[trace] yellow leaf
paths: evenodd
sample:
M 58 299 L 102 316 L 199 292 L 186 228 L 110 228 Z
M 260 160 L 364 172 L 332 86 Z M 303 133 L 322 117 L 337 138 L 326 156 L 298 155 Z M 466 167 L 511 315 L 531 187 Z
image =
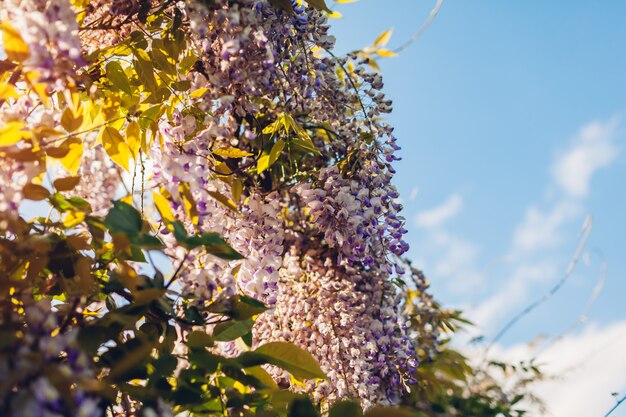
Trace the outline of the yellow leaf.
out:
M 186 182 L 180 185 L 179 190 L 180 193 L 183 198 L 184 208 L 186 213 L 189 217 L 194 225 L 198 225 L 198 214 L 195 201 L 193 197 L 189 186 Z
M 169 201 L 162 194 L 157 192 L 153 192 L 153 199 L 157 209 L 164 221 L 169 222 L 174 222 L 175 218 L 170 206 Z
M 39 97 L 42 101 L 44 105 L 48 108 L 50 107 L 49 103 L 46 84 L 38 82 L 41 76 L 41 74 L 37 71 L 30 71 L 25 74 L 26 79 L 33 90 Z
M 242 158 L 248 156 L 252 156 L 253 154 L 234 147 L 227 148 L 219 148 L 212 151 L 213 153 L 226 158 L 234 158 L 232 159 Z
M 86 213 L 82 212 L 77 212 L 71 211 L 69 212 L 68 212 L 64 220 L 63 219 L 63 224 L 66 228 L 70 228 L 74 227 L 83 222 L 86 216 Z
M 141 130 L 138 122 L 132 120 L 126 128 L 126 132 L 127 142 L 130 149 L 133 157 L 136 161 L 139 150 L 141 146 Z
M 30 183 L 25 185 L 23 189 L 24 197 L 28 199 L 37 201 L 46 199 L 50 194 L 49 190 L 44 187 L 40 185 Z
M 343 14 L 340 14 L 342 13 L 336 11 L 332 11 L 332 12 L 327 14 L 327 17 L 330 18 L 338 19 L 343 18 Z
M 190 97 L 197 98 L 201 98 L 208 89 L 206 88 L 201 88 L 194 91 L 190 94 Z
M 16 121 L 12 121 L 3 126 L 0 130 L 0 146 L 11 146 L 16 144 L 24 138 L 30 137 L 29 132 L 23 131 L 24 123 Z
M 61 118 L 61 124 L 66 131 L 71 133 L 77 130 L 82 124 L 83 118 L 82 114 L 75 115 L 73 111 L 68 107 L 64 111 Z
M 377 47 L 382 47 L 386 46 L 389 41 L 392 34 L 392 29 L 388 29 L 388 30 L 382 33 L 378 36 L 374 42 L 374 46 Z
M 233 199 L 236 204 L 240 201 L 243 189 L 243 184 L 242 180 L 238 178 L 234 178 L 231 185 L 231 194 Z
M 215 191 L 208 191 L 209 196 L 210 195 L 219 202 L 228 208 L 236 212 L 238 212 L 237 206 L 236 205 L 232 200 L 220 193 Z
M 102 130 L 102 141 L 105 151 L 113 161 L 122 167 L 127 171 L 129 171 L 129 161 L 132 157 L 131 150 L 118 130 L 110 126 L 105 126 Z
M 23 39 L 17 30 L 9 24 L 5 22 L 0 23 L 0 29 L 2 32 L 2 40 L 3 48 L 8 58 L 13 61 L 22 62 L 28 58 L 30 54 L 28 46 Z
M 394 57 L 398 55 L 394 52 L 388 49 L 381 48 L 376 50 L 376 54 L 380 56 L 381 57 Z
M 14 98 L 18 98 L 18 95 L 13 85 L 4 83 L 0 85 L 0 99 Z
M 269 165 L 270 159 L 270 158 L 269 154 L 265 154 L 261 156 L 257 162 L 257 173 L 259 174 L 263 172 L 269 168 L 270 164 Z
M 79 139 L 73 138 L 69 138 L 61 145 L 64 147 L 68 147 L 69 150 L 60 160 L 61 163 L 70 174 L 74 175 L 77 173 L 80 166 L 83 152 L 83 143 Z M 49 156 L 50 154 L 48 149 Z
M 58 191 L 69 191 L 75 188 L 79 184 L 81 176 L 71 176 L 57 179 L 53 183 L 54 188 Z

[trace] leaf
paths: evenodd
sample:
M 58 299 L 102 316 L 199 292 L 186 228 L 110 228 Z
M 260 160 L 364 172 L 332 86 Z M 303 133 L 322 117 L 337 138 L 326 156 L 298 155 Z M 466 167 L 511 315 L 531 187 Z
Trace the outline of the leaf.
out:
M 65 167 L 70 174 L 74 175 L 77 173 L 80 166 L 83 152 L 83 145 L 82 141 L 76 138 L 70 138 L 66 140 L 61 144 L 69 149 L 67 153 L 60 160 L 61 164 Z M 48 148 L 48 155 L 50 155 Z
M 282 140 L 279 140 L 273 145 L 269 155 L 269 165 L 273 165 L 276 162 L 285 146 L 285 142 L 281 139 Z
M 183 199 L 183 204 L 185 212 L 191 221 L 193 225 L 198 225 L 198 213 L 195 201 L 192 195 L 190 187 L 188 183 L 182 183 L 179 187 L 180 194 Z
M 237 204 L 233 203 L 235 202 L 222 194 L 216 191 L 207 191 L 207 193 L 213 197 L 216 200 L 228 208 L 236 212 L 238 212 Z
M 226 158 L 230 158 L 234 159 L 241 158 L 254 155 L 253 154 L 233 147 L 227 148 L 218 148 L 212 151 L 213 153 Z
M 54 188 L 58 191 L 69 191 L 75 188 L 79 184 L 81 176 L 71 176 L 57 179 L 53 183 Z
M 364 417 L 416 417 L 416 413 L 413 412 L 407 409 L 386 407 L 373 407 L 367 411 L 364 415 Z
M 176 221 L 171 223 L 174 229 L 174 236 L 178 242 L 184 247 L 190 250 L 200 247 L 204 247 L 207 252 L 223 259 L 232 260 L 243 259 L 244 257 L 227 244 L 217 233 L 205 233 L 201 235 L 188 236 L 183 224 L 179 221 Z
M 83 116 L 79 114 L 80 115 L 75 115 L 73 111 L 68 107 L 63 112 L 61 120 L 61 124 L 67 132 L 71 133 L 77 130 L 82 124 L 83 120 Z
M 234 321 L 230 320 L 226 322 L 217 324 L 213 331 L 213 339 L 216 341 L 228 341 L 235 340 L 249 333 L 252 329 L 254 322 L 251 318 L 241 321 Z
M 324 0 L 307 0 L 307 3 L 313 7 L 319 10 L 324 11 L 331 13 L 333 11 L 329 9 Z
M 15 90 L 14 86 L 10 84 L 4 83 L 0 85 L 0 99 L 14 98 L 18 98 L 19 96 Z
M 150 57 L 143 49 L 138 49 L 134 51 L 136 59 L 133 63 L 135 69 L 137 73 L 138 77 L 149 92 L 154 94 L 158 89 L 158 84 L 155 77 L 154 69 L 153 65 L 150 61 Z
M 394 57 L 398 55 L 396 53 L 392 51 L 387 49 L 382 48 L 376 50 L 376 54 L 381 57 Z
M 201 349 L 207 347 L 213 346 L 213 338 L 209 335 L 203 331 L 196 330 L 190 333 L 187 338 L 187 344 L 190 348 Z
M 127 143 L 131 151 L 133 159 L 137 160 L 138 153 L 141 146 L 141 129 L 137 121 L 131 121 L 126 128 L 126 135 Z
M 23 39 L 17 30 L 9 24 L 4 22 L 0 24 L 0 29 L 2 32 L 2 46 L 8 58 L 13 61 L 22 62 L 26 60 L 30 55 L 28 46 Z
M 324 379 L 327 377 L 320 368 L 317 362 L 309 352 L 293 344 L 284 342 L 270 342 L 254 350 L 253 353 L 262 355 L 267 359 L 268 363 L 275 365 L 289 372 L 295 377 L 308 379 L 319 378 Z
M 108 213 L 104 222 L 111 234 L 122 233 L 130 237 L 135 236 L 141 231 L 142 225 L 142 221 L 140 213 L 135 208 L 128 204 L 120 201 L 113 201 L 113 208 Z
M 134 305 L 139 306 L 145 305 L 157 300 L 165 294 L 166 290 L 151 288 L 141 290 L 134 293 Z
M 132 88 L 130 84 L 129 79 L 121 65 L 119 61 L 112 61 L 107 64 L 105 68 L 107 76 L 114 86 L 118 89 L 132 96 Z
M 169 222 L 174 222 L 175 218 L 168 200 L 164 197 L 161 193 L 153 192 L 152 196 L 156 207 L 164 221 Z
M 359 403 L 352 401 L 342 401 L 334 404 L 330 409 L 328 417 L 363 417 L 363 412 Z
M 0 130 L 0 146 L 10 146 L 14 145 L 19 142 L 24 138 L 29 137 L 29 132 L 23 131 L 21 129 L 25 126 L 23 122 L 19 121 L 11 121 L 3 126 Z
M 270 164 L 270 156 L 267 154 L 265 154 L 261 156 L 257 162 L 257 173 L 259 174 L 263 172 L 269 168 Z
M 390 39 L 392 34 L 393 29 L 388 29 L 388 30 L 382 33 L 378 36 L 374 42 L 374 47 L 378 48 L 386 46 Z
M 40 185 L 29 183 L 24 186 L 23 189 L 24 197 L 31 200 L 38 201 L 46 199 L 50 196 L 50 191 L 44 187 Z
M 127 171 L 129 171 L 129 161 L 132 157 L 132 153 L 128 145 L 118 130 L 110 126 L 105 126 L 102 130 L 102 142 L 106 152 L 112 160 Z
M 245 369 L 245 373 L 255 378 L 268 388 L 275 390 L 278 390 L 279 388 L 275 381 L 267 371 L 260 366 L 253 366 Z
M 269 1 L 273 6 L 281 9 L 291 14 L 294 14 L 295 12 L 293 8 L 292 4 L 290 0 L 269 0 Z

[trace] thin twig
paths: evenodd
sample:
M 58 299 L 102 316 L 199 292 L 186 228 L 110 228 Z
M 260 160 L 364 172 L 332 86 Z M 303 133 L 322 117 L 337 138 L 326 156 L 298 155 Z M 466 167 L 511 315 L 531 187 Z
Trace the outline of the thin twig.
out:
M 540 305 L 544 303 L 560 290 L 564 284 L 571 275 L 577 263 L 588 240 L 592 227 L 592 216 L 588 214 L 583 223 L 581 231 L 582 236 L 576 251 L 569 263 L 562 277 L 548 292 L 525 308 L 508 322 L 496 335 L 486 348 L 483 354 L 483 365 L 486 360 L 487 355 L 491 348 L 522 318 L 528 314 Z
M 393 52 L 398 53 L 402 51 L 408 47 L 420 37 L 426 30 L 430 25 L 438 13 L 443 3 L 443 0 L 437 0 L 436 4 L 431 11 L 428 17 L 424 22 L 420 28 L 404 43 L 395 49 L 394 48 Z
M 607 417 L 611 415 L 626 399 L 626 395 L 625 395 L 606 413 L 604 417 Z

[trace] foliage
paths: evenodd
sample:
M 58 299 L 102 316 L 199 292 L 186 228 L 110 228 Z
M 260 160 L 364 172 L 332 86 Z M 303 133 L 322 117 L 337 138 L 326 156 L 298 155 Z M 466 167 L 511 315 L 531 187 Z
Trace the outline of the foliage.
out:
M 436 408 L 474 411 L 486 404 L 489 408 L 501 391 L 489 391 L 467 398 L 461 385 L 472 372 L 463 357 L 446 347 L 442 330 L 453 330 L 460 317 L 441 310 L 427 292 L 426 280 L 412 269 L 414 283 L 404 283 L 409 263 L 401 257 L 408 249 L 398 193 L 391 182 L 398 145 L 382 115 L 391 111 L 391 103 L 381 92 L 382 76 L 364 69 L 372 52 L 384 58 L 390 33 L 380 36 L 373 49 L 336 58 L 326 19 L 334 14 L 323 0 L 210 0 L 200 1 L 6 0 L 0 7 L 2 46 L 7 59 L 0 61 L 0 410 L 2 416 L 165 416 L 169 415 L 290 416 L 403 416 Z M 381 408 L 404 403 L 408 410 Z

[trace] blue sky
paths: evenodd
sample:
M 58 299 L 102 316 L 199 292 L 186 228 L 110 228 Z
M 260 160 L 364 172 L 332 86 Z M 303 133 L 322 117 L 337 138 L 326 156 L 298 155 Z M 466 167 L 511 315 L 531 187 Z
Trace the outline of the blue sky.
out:
M 546 351 L 544 360 L 566 358 L 572 363 L 562 363 L 563 367 L 596 360 L 587 378 L 602 389 L 589 393 L 582 384 L 569 387 L 568 396 L 578 390 L 599 401 L 590 403 L 589 414 L 581 409 L 572 414 L 562 402 L 554 401 L 554 415 L 595 415 L 611 404 L 610 391 L 626 391 L 626 352 L 626 151 L 626 2 L 461 1 L 446 0 L 428 30 L 399 56 L 381 61 L 387 95 L 394 100 L 394 112 L 390 118 L 403 148 L 396 181 L 404 201 L 412 257 L 430 278 L 435 295 L 447 305 L 464 308 L 477 325 L 477 331 L 489 340 L 508 319 L 551 288 L 561 277 L 581 240 L 580 230 L 587 215 L 593 215 L 593 226 L 584 251 L 571 277 L 556 295 L 525 318 L 502 339 L 498 349 L 521 357 L 534 354 L 526 345 L 540 336 L 553 337 L 577 320 L 602 277 L 602 259 L 607 265 L 605 286 L 588 313 L 588 321 L 566 334 L 564 340 Z M 336 7 L 345 17 L 332 22 L 338 50 L 344 52 L 370 45 L 378 34 L 393 26 L 390 49 L 403 43 L 425 20 L 436 1 L 361 1 Z M 606 369 L 619 370 L 608 376 Z

